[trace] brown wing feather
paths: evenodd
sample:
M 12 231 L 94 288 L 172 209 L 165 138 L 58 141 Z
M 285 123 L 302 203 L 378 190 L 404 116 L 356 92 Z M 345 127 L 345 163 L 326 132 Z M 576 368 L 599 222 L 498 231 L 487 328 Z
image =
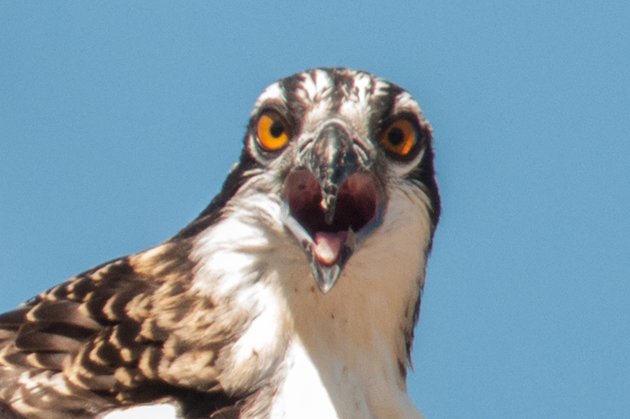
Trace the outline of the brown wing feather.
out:
M 29 410 L 28 417 L 92 417 L 95 413 L 117 406 L 168 398 L 178 401 L 184 413 L 208 416 L 216 411 L 237 412 L 236 400 L 221 394 L 216 374 L 213 366 L 204 370 L 206 374 L 191 385 L 189 378 L 183 385 L 178 378 L 177 371 L 169 367 L 185 349 L 181 342 L 173 342 L 175 329 L 198 309 L 212 310 L 212 302 L 199 302 L 189 291 L 194 266 L 188 258 L 186 244 L 173 242 L 137 255 L 116 260 L 79 275 L 40 295 L 16 310 L 0 315 L 0 401 L 21 413 Z M 212 345 L 201 350 L 217 352 L 233 336 L 223 336 L 216 326 L 218 335 L 210 336 L 212 324 L 201 326 Z

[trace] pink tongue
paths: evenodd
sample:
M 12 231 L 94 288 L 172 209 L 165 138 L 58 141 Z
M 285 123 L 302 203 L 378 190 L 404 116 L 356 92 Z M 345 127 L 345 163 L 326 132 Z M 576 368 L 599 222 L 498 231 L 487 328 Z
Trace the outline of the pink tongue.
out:
M 332 233 L 326 232 L 319 232 L 315 233 L 315 243 L 313 250 L 314 255 L 321 264 L 328 265 L 332 265 L 338 260 L 341 250 L 347 238 L 347 232 L 344 231 Z

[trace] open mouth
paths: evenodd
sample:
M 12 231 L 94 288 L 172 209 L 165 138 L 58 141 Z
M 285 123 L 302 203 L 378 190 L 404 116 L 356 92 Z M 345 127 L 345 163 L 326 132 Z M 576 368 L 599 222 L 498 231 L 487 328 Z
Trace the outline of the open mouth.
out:
M 367 173 L 354 173 L 345 180 L 338 191 L 333 191 L 325 196 L 316 178 L 308 170 L 302 169 L 290 173 L 285 182 L 285 197 L 291 218 L 299 224 L 301 231 L 296 231 L 295 225 L 288 225 L 294 234 L 311 253 L 315 260 L 326 267 L 337 263 L 343 258 L 349 256 L 354 249 L 356 238 L 355 233 L 359 233 L 376 224 L 379 217 L 380 190 L 374 177 Z

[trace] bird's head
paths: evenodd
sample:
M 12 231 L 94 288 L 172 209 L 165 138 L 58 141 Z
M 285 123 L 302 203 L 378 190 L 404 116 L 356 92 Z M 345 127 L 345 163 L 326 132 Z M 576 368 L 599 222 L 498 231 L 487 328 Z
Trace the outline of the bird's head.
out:
M 283 208 L 281 218 L 283 227 L 303 250 L 308 258 L 314 278 L 321 291 L 326 293 L 335 285 L 348 261 L 370 235 L 381 226 L 387 211 L 392 189 L 404 185 L 424 197 L 428 211 L 431 236 L 439 216 L 439 196 L 434 176 L 431 129 L 418 104 L 405 90 L 368 73 L 342 69 L 317 69 L 290 76 L 271 85 L 258 98 L 250 119 L 240 164 L 227 181 L 223 189 L 238 189 L 249 177 L 261 173 L 274 184 L 273 193 L 277 194 Z

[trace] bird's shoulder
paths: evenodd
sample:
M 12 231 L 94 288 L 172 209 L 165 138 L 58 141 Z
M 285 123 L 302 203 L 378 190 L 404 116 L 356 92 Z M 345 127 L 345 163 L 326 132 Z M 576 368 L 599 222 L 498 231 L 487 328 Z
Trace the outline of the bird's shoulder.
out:
M 184 336 L 176 332 L 190 315 L 201 310 L 207 310 L 208 326 L 212 324 L 212 301 L 200 301 L 189 294 L 193 264 L 189 258 L 186 243 L 167 243 L 137 254 L 116 259 L 79 274 L 31 299 L 15 310 L 0 315 L 0 400 L 18 412 L 32 409 L 46 417 L 65 417 L 89 417 L 114 407 L 144 403 L 171 398 L 187 416 L 198 411 L 205 414 L 233 405 L 237 402 L 222 393 L 218 380 L 219 369 L 205 368 L 203 379 L 192 384 L 187 378 L 181 355 L 187 350 Z M 213 340 L 215 347 L 227 340 L 220 336 L 219 327 L 209 327 L 217 333 Z
M 95 338 L 105 333 L 127 327 L 134 327 L 135 322 L 129 322 L 130 318 L 127 308 L 129 301 L 141 295 L 147 295 L 155 285 L 148 278 L 144 278 L 136 273 L 128 256 L 108 262 L 74 277 L 32 298 L 15 310 L 0 315 L 0 330 L 1 366 L 13 366 L 25 369 L 47 369 L 59 372 L 69 360 L 86 351 L 87 345 L 103 346 L 104 342 Z M 112 363 L 115 354 L 107 351 L 97 351 L 101 363 Z

